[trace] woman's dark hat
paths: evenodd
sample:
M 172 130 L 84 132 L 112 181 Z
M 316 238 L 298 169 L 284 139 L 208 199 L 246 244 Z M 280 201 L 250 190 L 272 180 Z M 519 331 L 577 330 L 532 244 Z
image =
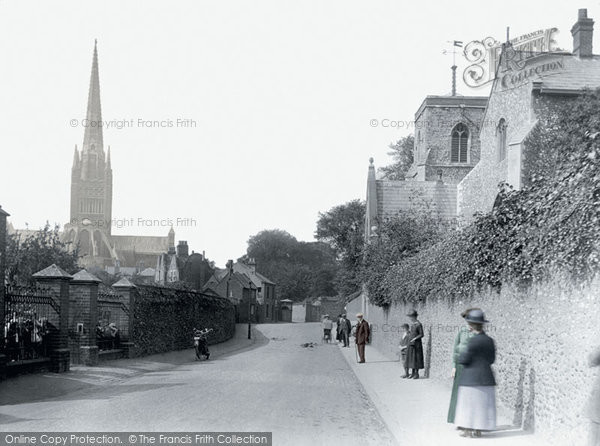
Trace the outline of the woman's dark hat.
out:
M 407 316 L 412 317 L 417 317 L 418 315 L 417 311 L 413 309 L 414 310 L 411 310 L 408 314 L 407 312 Z
M 465 320 L 472 323 L 481 324 L 488 323 L 489 321 L 485 319 L 485 315 L 483 311 L 479 309 L 472 309 L 466 317 Z

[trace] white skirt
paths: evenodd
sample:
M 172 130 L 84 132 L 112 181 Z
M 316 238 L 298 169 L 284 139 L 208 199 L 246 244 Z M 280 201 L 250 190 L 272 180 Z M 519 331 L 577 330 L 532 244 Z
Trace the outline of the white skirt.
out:
M 457 426 L 469 429 L 486 430 L 494 430 L 496 427 L 496 411 L 495 386 L 459 386 L 457 399 L 455 420 L 454 422 Z

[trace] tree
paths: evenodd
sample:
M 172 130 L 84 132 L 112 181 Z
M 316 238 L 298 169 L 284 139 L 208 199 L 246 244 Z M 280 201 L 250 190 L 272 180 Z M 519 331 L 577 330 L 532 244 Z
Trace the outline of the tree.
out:
M 366 208 L 365 203 L 360 200 L 354 200 L 347 203 L 336 206 L 324 213 L 319 213 L 315 238 L 320 241 L 327 243 L 335 250 L 340 266 L 336 280 L 338 294 L 347 295 L 359 290 L 361 285 L 359 274 L 364 244 L 364 224 Z
M 18 233 L 7 235 L 7 278 L 9 284 L 18 285 L 34 285 L 33 274 L 49 266 L 55 264 L 71 274 L 77 272 L 78 248 L 69 251 L 69 246 L 61 240 L 58 225 L 51 228 L 47 222 L 43 229 L 25 237 Z
M 389 303 L 391 294 L 386 278 L 390 270 L 425 249 L 440 241 L 442 235 L 447 231 L 449 224 L 435 217 L 432 212 L 425 210 L 417 210 L 410 212 L 402 213 L 395 217 L 384 220 L 380 226 L 378 237 L 366 246 L 364 258 L 360 276 L 369 293 L 370 301 L 378 305 L 384 305 Z
M 285 231 L 276 229 L 262 231 L 249 238 L 247 253 L 237 261 L 247 262 L 250 258 L 255 260 L 257 271 L 276 283 L 279 297 L 283 299 L 289 299 L 299 301 L 311 296 L 335 295 L 334 279 L 337 270 L 336 255 L 332 248 L 326 244 L 318 242 L 301 242 Z
M 407 172 L 414 162 L 413 150 L 414 152 L 414 138 L 411 134 L 402 138 L 395 143 L 391 143 L 388 148 L 392 149 L 387 154 L 392 157 L 393 163 L 387 166 L 381 167 L 379 170 L 385 179 L 390 180 L 404 180 Z

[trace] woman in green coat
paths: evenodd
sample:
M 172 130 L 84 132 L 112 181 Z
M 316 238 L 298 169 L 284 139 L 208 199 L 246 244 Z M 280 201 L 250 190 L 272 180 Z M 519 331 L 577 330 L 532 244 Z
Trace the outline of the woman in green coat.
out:
M 457 398 L 458 389 L 458 385 L 463 367 L 463 365 L 458 363 L 458 359 L 460 355 L 466 348 L 469 341 L 473 335 L 466 323 L 465 325 L 460 328 L 455 338 L 453 350 L 453 362 L 452 377 L 454 378 L 450 403 L 447 419 L 448 423 L 454 423 Z M 460 314 L 463 319 L 468 315 L 470 311 L 479 308 L 468 308 Z

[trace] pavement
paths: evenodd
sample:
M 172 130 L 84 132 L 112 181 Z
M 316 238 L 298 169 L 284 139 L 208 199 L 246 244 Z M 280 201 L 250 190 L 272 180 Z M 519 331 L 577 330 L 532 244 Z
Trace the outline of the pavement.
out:
M 354 343 L 349 348 L 339 347 L 342 354 L 360 382 L 399 445 L 422 446 L 448 445 L 448 446 L 473 444 L 473 442 L 481 442 L 486 444 L 513 446 L 546 446 L 547 442 L 540 437 L 513 427 L 506 416 L 499 410 L 497 420 L 498 430 L 493 432 L 484 432 L 481 439 L 463 438 L 459 436 L 455 426 L 446 422 L 451 392 L 451 380 L 445 383 L 429 379 L 401 379 L 404 372 L 399 360 L 391 360 L 372 347 L 367 346 L 365 355 L 366 363 L 362 364 L 357 363 Z

